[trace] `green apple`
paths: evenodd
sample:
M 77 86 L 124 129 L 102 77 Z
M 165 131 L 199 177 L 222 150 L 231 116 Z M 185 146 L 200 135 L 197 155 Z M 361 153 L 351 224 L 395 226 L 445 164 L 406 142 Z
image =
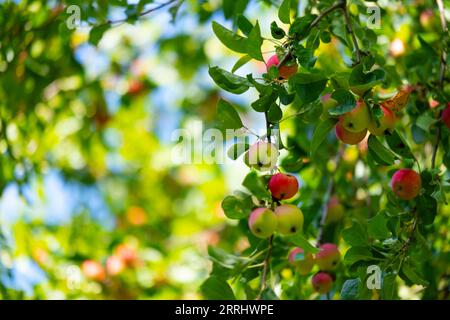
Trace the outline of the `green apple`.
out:
M 336 196 L 332 196 L 329 201 L 327 205 L 326 223 L 329 224 L 335 223 L 339 221 L 343 218 L 344 214 L 344 208 L 337 197 Z
M 250 167 L 254 168 L 261 171 L 270 171 L 276 166 L 278 158 L 279 152 L 277 147 L 272 143 L 267 142 L 263 141 L 259 141 L 251 146 L 246 153 L 244 158 L 244 162 Z
M 294 205 L 288 204 L 284 204 L 279 206 L 275 209 L 275 214 L 277 218 L 277 229 L 281 234 L 286 235 L 292 235 L 296 233 L 303 228 L 303 223 L 304 219 L 302 211 L 298 207 Z
M 395 127 L 396 119 L 394 112 L 383 106 L 381 106 L 381 109 L 383 113 L 383 115 L 381 119 L 379 119 L 379 124 L 378 126 L 375 120 L 370 121 L 369 126 L 368 124 L 368 129 L 371 134 L 378 136 L 384 135 L 385 131 L 388 129 L 392 129 Z
M 323 109 L 322 113 L 320 117 L 321 120 L 326 120 L 331 117 L 328 112 L 331 109 L 337 106 L 338 104 L 339 103 L 335 100 L 331 98 L 331 94 L 329 93 L 328 93 L 324 95 L 320 98 L 323 108 Z
M 316 262 L 319 267 L 321 271 L 331 271 L 335 270 L 338 266 L 340 262 L 340 253 L 336 245 L 332 243 L 325 243 L 320 246 L 320 250 L 316 255 Z
M 351 111 L 344 114 L 340 117 L 341 123 L 344 129 L 348 131 L 356 133 L 356 132 L 360 132 L 367 128 L 369 124 L 370 120 L 370 113 L 368 108 L 364 101 L 358 100 L 355 108 Z
M 274 212 L 268 208 L 261 207 L 261 208 L 254 209 L 251 213 L 249 217 L 248 224 L 251 231 L 256 237 L 263 238 L 267 238 L 271 236 L 274 232 L 277 226 L 277 218 Z
M 301 275 L 305 275 L 309 273 L 312 269 L 315 263 L 314 258 L 314 256 L 310 253 L 305 253 L 303 249 L 299 247 L 295 247 L 290 251 L 288 259 L 290 264 L 296 267 L 297 267 L 298 271 Z

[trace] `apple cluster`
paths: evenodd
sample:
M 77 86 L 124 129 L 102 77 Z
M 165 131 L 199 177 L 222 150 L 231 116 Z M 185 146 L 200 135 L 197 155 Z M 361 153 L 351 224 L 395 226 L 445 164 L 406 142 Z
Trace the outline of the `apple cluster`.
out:
M 319 271 L 311 278 L 312 285 L 315 291 L 321 294 L 325 294 L 331 291 L 335 277 L 333 273 L 339 266 L 341 258 L 341 255 L 337 246 L 332 243 L 324 243 L 319 248 L 319 252 L 314 256 L 310 253 L 306 253 L 302 248 L 296 247 L 291 250 L 288 257 L 289 263 L 296 268 L 300 275 L 308 275 L 317 264 Z

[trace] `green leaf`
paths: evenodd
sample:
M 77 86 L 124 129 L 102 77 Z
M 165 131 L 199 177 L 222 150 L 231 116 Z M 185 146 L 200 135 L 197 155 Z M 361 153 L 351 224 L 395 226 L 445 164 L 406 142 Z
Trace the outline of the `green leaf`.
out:
M 386 141 L 392 151 L 404 158 L 409 159 L 413 159 L 415 158 L 410 149 L 405 139 L 395 130 L 390 133 L 385 135 Z
M 274 39 L 281 39 L 285 37 L 286 35 L 284 30 L 278 27 L 277 23 L 274 21 L 273 21 L 270 26 L 271 28 L 271 34 Z
M 297 95 L 304 104 L 309 103 L 319 98 L 327 83 L 328 79 L 320 74 L 314 74 L 298 73 L 289 79 L 289 82 L 294 89 Z
M 367 247 L 361 246 L 352 246 L 346 253 L 344 259 L 344 263 L 348 266 L 350 266 L 357 262 L 362 260 L 365 261 L 369 261 L 373 259 L 373 257 L 371 253 Z
M 249 146 L 249 144 L 245 143 L 235 143 L 237 144 L 233 144 L 227 151 L 227 153 L 228 157 L 234 160 L 236 160 L 242 154 L 248 150 Z
M 295 93 L 289 93 L 283 85 L 281 85 L 279 91 L 279 97 L 281 104 L 285 105 L 289 105 L 290 104 L 294 101 L 295 97 Z
M 263 38 L 262 40 L 261 35 L 260 28 L 258 23 L 257 21 L 254 27 L 250 33 L 248 37 L 247 44 L 247 53 L 253 58 L 260 61 L 264 61 L 261 51 L 261 46 L 263 42 Z
M 343 239 L 351 246 L 353 246 L 364 245 L 368 243 L 368 236 L 367 232 L 359 222 L 355 221 L 353 221 L 352 226 L 349 228 L 343 230 L 342 233 Z
M 262 301 L 263 300 L 280 300 L 279 298 L 273 290 L 269 287 L 266 287 L 261 294 Z
M 253 194 L 259 199 L 268 199 L 271 197 L 269 192 L 263 179 L 260 177 L 258 175 L 255 171 L 251 171 L 245 178 L 242 184 L 245 187 Z
M 397 274 L 393 274 L 389 273 L 391 274 L 383 274 L 382 280 L 381 297 L 384 300 L 392 300 L 395 298 L 396 288 L 396 280 Z
M 364 72 L 364 68 L 363 64 L 359 64 L 353 69 L 349 79 L 349 84 L 352 92 L 361 96 L 367 91 L 384 81 L 386 74 L 383 69 L 377 69 L 373 71 L 369 72 Z
M 368 139 L 368 148 L 370 153 L 376 162 L 380 165 L 390 165 L 394 164 L 395 157 L 393 153 L 384 146 L 374 135 L 370 135 Z
M 286 24 L 290 24 L 290 14 L 291 0 L 283 0 L 283 1 L 280 6 L 278 12 L 278 16 L 281 22 L 285 23 Z
M 233 51 L 240 53 L 247 53 L 247 39 L 229 30 L 213 20 L 212 27 L 214 32 L 217 37 L 225 46 Z
M 317 16 L 315 15 L 306 15 L 296 19 L 291 25 L 289 31 L 289 35 L 297 37 L 300 40 L 306 37 L 307 36 L 307 32 L 309 29 L 310 24 L 312 23 Z
M 417 198 L 417 212 L 421 219 L 424 225 L 431 225 L 434 221 L 435 218 L 437 214 L 437 203 L 436 199 L 429 195 L 425 194 L 424 194 Z
M 296 246 L 301 247 L 304 251 L 306 253 L 311 253 L 315 254 L 315 253 L 319 252 L 319 249 L 311 244 L 300 232 L 299 232 L 294 235 L 285 238 Z
M 223 129 L 238 129 L 243 127 L 243 124 L 241 120 L 239 115 L 233 106 L 228 102 L 222 99 L 220 99 L 218 103 L 217 111 L 218 119 Z
M 248 55 L 244 55 L 236 62 L 232 69 L 232 73 L 233 73 L 239 69 L 241 67 L 247 63 L 252 60 L 252 57 Z
M 89 35 L 89 43 L 94 44 L 92 45 L 97 45 L 103 36 L 103 35 L 111 26 L 112 25 L 110 23 L 102 24 L 102 25 L 95 26 L 90 30 Z
M 423 279 L 421 275 L 420 276 L 416 270 L 416 267 L 411 264 L 407 262 L 402 265 L 402 271 L 403 273 L 412 283 L 425 286 L 428 286 L 429 282 L 424 279 Z
M 351 111 L 356 107 L 356 102 L 355 98 L 352 93 L 347 90 L 343 89 L 339 88 L 341 89 L 337 89 L 332 93 L 331 98 L 337 101 L 339 105 L 335 107 L 328 110 L 329 114 L 333 116 L 338 116 Z
M 316 128 L 313 134 L 312 141 L 311 139 L 310 152 L 311 156 L 313 156 L 317 150 L 318 148 L 323 142 L 326 138 L 328 134 L 337 122 L 335 119 L 328 119 L 324 121 L 319 123 L 319 124 Z
M 342 287 L 340 295 L 342 300 L 354 300 L 358 299 L 358 289 L 361 283 L 361 281 L 358 277 L 354 279 L 350 279 L 345 281 Z
M 313 68 L 317 60 L 317 56 L 316 58 L 313 53 L 313 49 L 309 48 L 306 48 L 302 45 L 297 45 L 295 48 L 294 52 L 300 65 L 307 69 Z
M 275 123 L 282 119 L 283 113 L 281 109 L 278 105 L 277 103 L 272 103 L 268 111 L 268 121 L 272 123 Z
M 226 216 L 230 219 L 242 219 L 248 217 L 252 206 L 252 201 L 249 195 L 246 200 L 242 200 L 234 196 L 226 196 L 223 200 L 221 205 L 224 212 Z
M 368 231 L 369 235 L 377 239 L 386 239 L 389 235 L 389 231 L 387 228 L 387 220 L 383 214 L 379 213 L 368 221 Z
M 249 35 L 253 28 L 253 24 L 243 15 L 242 14 L 238 16 L 237 21 L 238 28 L 247 36 Z
M 224 280 L 216 276 L 211 276 L 201 285 L 200 290 L 204 298 L 208 300 L 235 300 L 234 294 L 229 284 Z
M 260 112 L 264 112 L 268 111 L 271 106 L 276 100 L 278 98 L 278 94 L 272 90 L 270 90 L 270 91 L 252 103 L 251 106 L 255 111 Z
M 222 69 L 216 66 L 216 67 L 209 67 L 209 73 L 211 77 L 219 87 L 229 92 L 237 94 L 241 94 L 247 91 L 252 84 L 245 78 L 241 77 L 229 72 Z

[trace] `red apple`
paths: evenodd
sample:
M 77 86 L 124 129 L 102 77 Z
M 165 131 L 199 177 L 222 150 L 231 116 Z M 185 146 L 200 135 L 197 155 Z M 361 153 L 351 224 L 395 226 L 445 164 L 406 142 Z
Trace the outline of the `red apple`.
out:
M 316 262 L 321 270 L 324 271 L 330 271 L 335 270 L 338 266 L 340 262 L 340 253 L 337 246 L 335 244 L 331 243 L 325 243 L 320 246 L 320 250 L 316 255 Z
M 364 139 L 367 134 L 367 129 L 365 129 L 359 132 L 351 132 L 347 130 L 342 126 L 341 121 L 340 121 L 336 124 L 335 129 L 335 131 L 336 137 L 344 143 L 347 144 L 351 145 L 355 145 L 359 143 Z
M 311 253 L 307 253 L 305 254 L 303 249 L 299 247 L 295 247 L 290 251 L 288 259 L 290 264 L 294 265 L 298 268 L 298 272 L 302 275 L 305 275 L 309 273 L 312 269 L 314 265 L 315 261 L 314 262 L 314 257 Z
M 321 294 L 325 294 L 327 293 L 331 290 L 333 283 L 333 279 L 328 273 L 322 272 L 318 272 L 312 279 L 312 285 L 315 291 L 316 291 Z
M 450 101 L 448 104 L 447 102 L 447 106 L 442 112 L 442 120 L 444 123 L 446 127 L 450 129 Z
M 419 194 L 421 187 L 421 178 L 418 173 L 411 169 L 401 169 L 396 171 L 392 177 L 391 184 L 393 192 L 402 200 L 410 200 L 414 198 Z
M 82 264 L 81 268 L 84 275 L 88 278 L 97 281 L 103 281 L 105 278 L 105 271 L 102 265 L 98 262 L 91 260 L 85 260 Z
M 279 200 L 283 200 L 292 198 L 297 192 L 299 188 L 298 181 L 294 176 L 286 174 L 280 173 L 276 173 L 278 174 L 273 175 L 270 180 L 268 186 L 271 193 L 274 198 Z
M 288 65 L 286 64 L 280 66 L 279 70 L 279 74 L 280 78 L 287 79 L 297 73 L 298 67 L 296 63 L 292 62 L 293 63 Z M 267 62 L 266 64 L 267 68 L 267 72 L 272 66 L 278 67 L 279 61 L 278 57 L 275 53 L 275 55 L 271 56 Z

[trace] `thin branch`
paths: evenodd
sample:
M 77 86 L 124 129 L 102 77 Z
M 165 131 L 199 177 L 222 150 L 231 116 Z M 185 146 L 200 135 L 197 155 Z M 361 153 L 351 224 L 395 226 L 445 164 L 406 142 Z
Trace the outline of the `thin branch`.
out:
M 256 299 L 259 300 L 261 299 L 261 296 L 264 290 L 266 289 L 267 285 L 267 276 L 269 268 L 271 255 L 272 254 L 273 244 L 273 240 L 274 236 L 272 235 L 269 239 L 269 244 L 268 251 L 263 263 L 263 272 L 261 277 L 260 290 L 260 291 Z
M 357 40 L 356 35 L 352 27 L 351 19 L 350 18 L 346 4 L 345 0 L 341 6 L 342 11 L 343 9 L 344 17 L 346 22 L 347 28 L 347 30 L 351 35 L 355 51 L 356 51 L 356 63 L 354 64 L 359 64 L 361 61 L 361 51 L 358 44 Z
M 146 15 L 151 13 L 168 6 L 176 2 L 181 0 L 170 0 L 168 1 L 145 11 L 141 12 L 138 16 L 138 17 L 142 17 Z M 127 18 L 123 18 L 125 19 L 112 20 L 108 20 L 104 23 L 99 25 L 112 24 L 110 25 L 114 24 L 126 22 L 129 19 Z
M 327 212 L 328 204 L 329 200 L 334 189 L 334 181 L 333 176 L 332 176 L 329 181 L 323 202 L 321 214 L 321 218 L 319 226 L 319 230 L 317 238 L 317 245 L 319 245 L 322 241 L 324 228 L 326 221 Z M 335 167 L 336 165 L 335 171 L 338 167 L 343 155 L 345 148 L 341 145 L 339 150 L 335 157 Z
M 443 91 L 444 85 L 445 74 L 446 66 L 446 56 L 447 58 L 446 46 L 444 45 L 441 55 L 440 64 L 439 88 Z M 441 125 L 439 124 L 437 128 L 436 140 L 434 144 L 431 163 L 431 167 L 434 169 L 436 165 L 436 157 L 440 142 L 441 136 Z M 442 0 L 436 0 L 439 10 L 440 18 L 441 22 L 441 26 L 444 33 L 448 33 L 448 28 L 446 23 L 444 5 Z M 439 112 L 439 119 L 441 116 L 441 112 Z

